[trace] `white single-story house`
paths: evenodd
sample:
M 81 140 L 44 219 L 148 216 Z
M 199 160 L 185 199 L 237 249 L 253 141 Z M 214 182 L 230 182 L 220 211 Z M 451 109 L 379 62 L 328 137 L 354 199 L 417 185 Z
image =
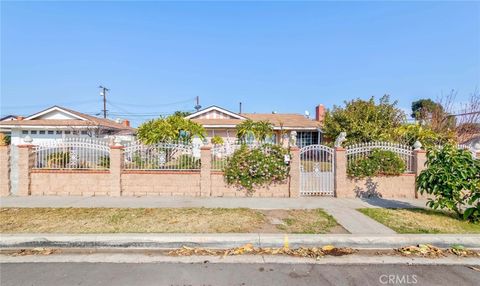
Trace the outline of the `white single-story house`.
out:
M 14 119 L 0 121 L 0 130 L 4 133 L 10 133 L 11 139 L 11 144 L 15 145 L 24 144 L 28 135 L 28 141 L 33 140 L 31 143 L 36 144 L 47 140 L 78 136 L 88 138 L 108 138 L 112 136 L 118 137 L 123 141 L 133 141 L 136 130 L 131 127 L 128 120 L 118 121 L 96 117 L 59 106 L 53 106 L 26 117 L 18 116 Z
M 206 129 L 207 135 L 207 140 L 210 141 L 212 137 L 219 136 L 223 138 L 224 142 L 233 143 L 237 140 L 236 133 L 236 126 L 243 121 L 249 119 L 256 121 L 269 121 L 273 126 L 274 134 L 270 140 L 273 143 L 285 143 L 291 135 L 296 133 L 297 145 L 301 147 L 314 144 L 321 144 L 323 139 L 321 128 L 325 113 L 325 107 L 319 104 L 316 109 L 315 119 L 311 119 L 306 115 L 290 113 L 236 113 L 217 106 L 211 106 L 184 117 L 200 124 Z

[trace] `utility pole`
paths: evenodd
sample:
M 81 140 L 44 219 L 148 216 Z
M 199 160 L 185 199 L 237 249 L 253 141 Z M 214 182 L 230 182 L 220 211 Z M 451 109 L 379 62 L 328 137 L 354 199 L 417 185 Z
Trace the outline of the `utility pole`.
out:
M 101 85 L 99 87 L 101 90 L 100 95 L 103 96 L 103 112 L 104 118 L 107 118 L 106 100 L 107 92 L 108 90 L 109 92 L 109 89 Z

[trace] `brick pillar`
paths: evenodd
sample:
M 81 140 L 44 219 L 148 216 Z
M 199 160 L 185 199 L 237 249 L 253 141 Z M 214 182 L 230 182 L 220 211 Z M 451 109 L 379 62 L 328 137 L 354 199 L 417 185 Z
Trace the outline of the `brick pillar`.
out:
M 18 145 L 18 196 L 30 196 L 30 174 L 34 163 L 33 148 L 34 145 L 27 144 L 23 145 Z
M 123 167 L 124 160 L 123 157 L 124 156 L 123 151 L 123 146 L 110 146 L 110 173 L 109 175 L 111 179 L 111 183 L 110 196 L 121 196 L 122 191 L 121 186 L 121 174 Z
M 426 156 L 426 151 L 424 150 L 419 149 L 413 151 L 414 155 L 414 165 L 415 177 L 417 178 L 421 172 L 422 170 L 426 169 L 426 168 L 425 164 L 427 159 Z M 429 196 L 426 194 L 422 195 L 418 192 L 416 186 L 415 188 L 415 198 L 426 198 Z
M 9 146 L 5 145 L 0 145 L 0 196 L 9 196 L 10 194 L 10 157 Z
M 335 152 L 334 161 L 335 159 L 334 173 L 334 177 L 335 197 L 348 197 L 347 180 L 348 180 L 347 175 L 347 163 L 346 150 L 341 147 L 335 147 L 334 152 Z
M 200 196 L 211 196 L 211 146 L 203 146 L 200 148 L 201 158 L 200 181 Z
M 290 147 L 291 158 L 290 165 L 290 172 L 289 197 L 299 197 L 300 193 L 300 150 L 298 147 L 294 146 L 295 147 Z

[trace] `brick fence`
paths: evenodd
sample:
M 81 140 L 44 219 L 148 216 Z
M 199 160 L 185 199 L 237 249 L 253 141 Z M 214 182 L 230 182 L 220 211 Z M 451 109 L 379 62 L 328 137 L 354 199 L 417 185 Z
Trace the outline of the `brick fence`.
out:
M 123 168 L 123 147 L 112 146 L 110 152 L 110 170 L 61 170 L 39 169 L 33 168 L 34 158 L 33 145 L 19 145 L 19 190 L 17 196 L 38 196 L 47 195 L 70 196 L 179 196 L 206 197 L 210 196 L 221 197 L 238 197 L 247 196 L 246 192 L 233 186 L 229 186 L 225 183 L 222 172 L 211 170 L 211 147 L 202 147 L 200 151 L 201 159 L 201 169 L 192 171 L 184 170 L 127 170 Z M 251 195 L 255 197 L 296 197 L 299 193 L 299 170 L 300 160 L 298 148 L 291 148 L 291 172 L 287 181 L 258 189 Z M 0 186 L 1 196 L 6 196 L 10 194 L 9 162 L 8 146 L 0 146 L 0 173 L 1 179 Z
M 421 194 L 417 193 L 415 184 L 416 178 L 425 167 L 426 157 L 426 151 L 422 150 L 414 150 L 414 173 L 406 173 L 399 176 L 380 176 L 363 179 L 352 179 L 347 176 L 347 158 L 345 149 L 336 147 L 335 150 L 335 196 L 347 198 L 362 197 L 368 197 L 399 198 L 421 198 Z
M 190 171 L 174 170 L 128 170 L 123 168 L 123 147 L 112 146 L 110 152 L 110 170 L 59 170 L 37 169 L 33 168 L 34 160 L 33 145 L 19 145 L 18 171 L 19 173 L 18 196 L 30 196 L 54 195 L 65 196 L 181 196 L 204 197 L 243 197 L 247 195 L 245 191 L 240 191 L 235 187 L 225 184 L 223 173 L 211 169 L 211 148 L 207 146 L 200 149 L 201 165 L 199 170 Z M 414 172 L 393 177 L 381 176 L 358 180 L 352 179 L 347 176 L 347 161 L 346 150 L 342 148 L 335 148 L 334 180 L 335 196 L 346 198 L 378 196 L 386 198 L 425 198 L 416 192 L 415 182 L 416 178 L 424 168 L 426 157 L 425 150 L 414 150 Z M 300 157 L 298 148 L 294 146 L 291 150 L 292 157 L 291 161 L 290 175 L 287 181 L 255 190 L 252 196 L 257 197 L 298 197 L 300 192 Z M 0 196 L 10 196 L 10 158 L 8 146 L 0 146 Z

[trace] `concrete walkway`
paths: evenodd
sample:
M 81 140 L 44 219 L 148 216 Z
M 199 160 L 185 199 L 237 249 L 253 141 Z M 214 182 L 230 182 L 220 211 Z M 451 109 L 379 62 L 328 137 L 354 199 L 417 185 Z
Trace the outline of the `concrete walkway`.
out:
M 0 207 L 53 207 L 57 208 L 66 207 L 93 207 L 130 208 L 180 208 L 184 207 L 231 208 L 274 209 L 310 209 L 321 208 L 331 215 L 348 231 L 353 234 L 394 234 L 394 231 L 357 211 L 358 208 L 374 208 L 378 207 L 399 208 L 425 207 L 425 200 L 392 200 L 378 198 L 372 199 L 345 199 L 326 197 L 276 198 L 206 198 L 164 197 L 52 197 L 45 196 L 34 197 L 4 197 L 0 199 Z
M 110 207 L 135 208 L 151 208 L 166 207 L 177 208 L 181 207 L 234 208 L 243 207 L 257 209 L 311 209 L 318 208 L 337 207 L 354 209 L 361 208 L 381 207 L 396 208 L 406 208 L 425 207 L 426 200 L 380 199 L 382 198 L 368 199 L 347 199 L 328 197 L 275 198 L 237 198 L 215 197 L 200 198 L 188 197 L 82 197 L 38 196 L 20 197 L 10 196 L 0 198 L 0 206 L 5 207 Z

